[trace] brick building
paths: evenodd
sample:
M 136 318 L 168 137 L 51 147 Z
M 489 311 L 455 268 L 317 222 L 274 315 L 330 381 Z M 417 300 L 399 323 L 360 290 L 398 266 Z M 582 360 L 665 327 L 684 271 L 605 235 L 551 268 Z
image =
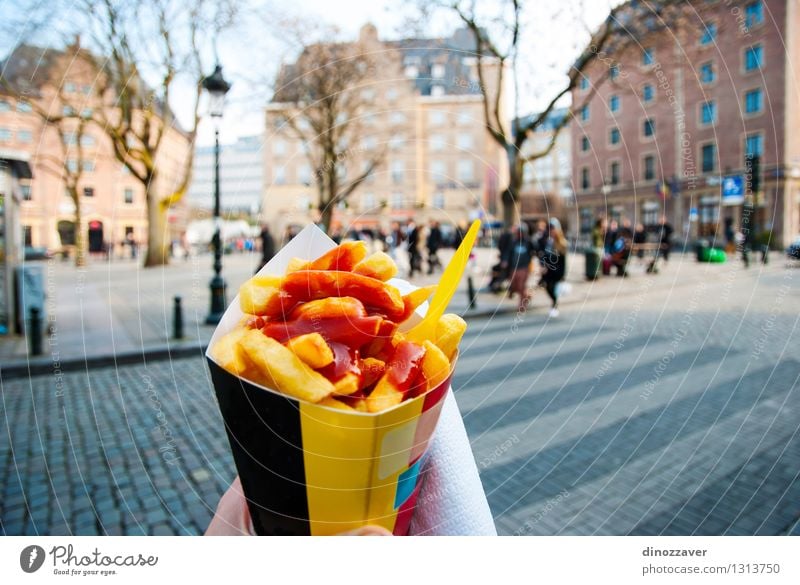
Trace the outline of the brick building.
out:
M 360 169 L 359 162 L 378 149 L 386 149 L 385 158 L 368 179 L 335 211 L 333 222 L 343 227 L 387 227 L 391 221 L 436 219 L 449 224 L 465 221 L 480 207 L 494 214 L 498 208 L 498 185 L 502 184 L 503 153 L 485 129 L 482 98 L 473 57 L 474 40 L 466 30 L 458 30 L 449 38 L 429 38 L 381 41 L 373 25 L 364 25 L 358 43 L 381 62 L 365 85 L 351 89 L 360 93 L 369 107 L 358 117 L 363 129 L 359 141 L 349 152 L 351 168 Z M 317 192 L 312 169 L 301 142 L 289 132 L 283 120 L 295 111 L 290 104 L 275 101 L 266 107 L 264 200 L 261 216 L 276 229 L 282 230 L 285 225 L 306 223 L 316 218 Z
M 571 129 L 575 199 L 581 232 L 586 233 L 598 215 L 654 225 L 663 212 L 684 238 L 703 236 L 724 238 L 726 219 L 740 226 L 744 203 L 756 204 L 756 231 L 771 230 L 773 243 L 783 245 L 800 232 L 800 88 L 796 67 L 800 57 L 800 6 L 792 0 L 717 1 L 687 2 L 678 18 L 666 26 L 640 3 L 632 2 L 626 17 L 652 20 L 647 34 L 622 53 L 596 59 L 571 97 L 580 108 Z M 745 154 L 759 156 L 761 189 L 753 197 L 746 187 Z M 592 97 L 593 83 L 608 71 L 609 77 Z

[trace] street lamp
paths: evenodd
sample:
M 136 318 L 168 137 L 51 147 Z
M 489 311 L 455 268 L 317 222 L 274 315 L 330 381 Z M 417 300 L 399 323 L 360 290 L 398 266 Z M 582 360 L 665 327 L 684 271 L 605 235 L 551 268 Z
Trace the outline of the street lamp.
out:
M 220 164 L 219 122 L 223 114 L 224 99 L 231 86 L 223 77 L 221 66 L 217 64 L 212 75 L 204 78 L 201 85 L 209 93 L 209 113 L 214 120 L 215 128 L 215 141 L 214 158 L 215 162 L 214 207 L 215 232 L 212 241 L 214 252 L 214 270 L 215 274 L 210 283 L 211 300 L 210 305 L 210 311 L 205 322 L 210 325 L 218 324 L 226 308 L 225 295 L 226 284 L 221 276 L 222 262 L 222 252 L 220 214 Z

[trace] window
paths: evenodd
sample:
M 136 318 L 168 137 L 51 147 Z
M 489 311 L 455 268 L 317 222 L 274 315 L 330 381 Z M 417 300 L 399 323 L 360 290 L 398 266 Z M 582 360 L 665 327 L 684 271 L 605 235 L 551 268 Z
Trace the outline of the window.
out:
M 399 150 L 403 147 L 405 140 L 402 135 L 395 135 L 390 138 L 389 143 L 389 148 L 392 150 Z
M 458 148 L 465 150 L 470 150 L 473 146 L 473 138 L 471 134 L 462 133 L 457 136 L 457 142 Z
M 84 187 L 83 190 L 83 196 L 86 197 L 94 197 L 94 188 L 92 187 Z
M 457 121 L 459 125 L 468 125 L 472 124 L 473 120 L 473 116 L 471 114 L 469 110 L 463 110 L 458 114 Z
M 65 145 L 73 145 L 77 144 L 77 140 L 76 135 L 74 132 L 65 132 L 63 136 L 63 141 Z
M 580 80 L 579 86 L 580 90 L 584 91 L 588 89 L 589 87 L 589 80 L 586 76 L 582 76 Z
M 650 181 L 655 179 L 655 156 L 651 155 L 648 155 L 643 158 L 643 177 L 645 181 Z
M 400 209 L 404 207 L 404 196 L 402 192 L 393 192 L 391 202 L 391 207 L 394 209 Z
M 620 143 L 621 139 L 620 130 L 615 127 L 610 130 L 609 135 L 609 143 L 612 145 L 616 145 Z
M 309 184 L 311 180 L 311 167 L 307 164 L 303 164 L 298 167 L 297 172 L 297 178 L 299 183 L 305 184 Z
M 610 165 L 610 185 L 618 185 L 620 181 L 620 168 L 621 166 L 619 162 L 612 162 Z
M 20 187 L 22 199 L 24 201 L 32 201 L 32 192 L 30 184 L 21 184 Z
M 590 150 L 590 139 L 586 136 L 584 135 L 581 140 L 581 151 L 586 152 Z
M 82 167 L 83 171 L 88 172 L 93 172 L 95 169 L 95 162 L 92 160 L 86 160 L 82 162 Z
M 78 164 L 76 159 L 68 159 L 67 162 L 67 167 L 68 171 L 72 173 L 76 173 L 78 170 Z
M 644 119 L 643 126 L 643 133 L 644 137 L 650 137 L 654 136 L 655 132 L 655 122 L 652 118 Z
M 711 83 L 715 81 L 715 70 L 714 66 L 712 62 L 705 62 L 700 67 L 700 79 L 703 84 L 707 84 Z
M 467 182 L 474 180 L 474 174 L 473 161 L 471 160 L 463 159 L 458 161 L 457 166 L 457 176 L 460 181 Z
M 619 67 L 616 63 L 610 67 L 609 72 L 609 76 L 611 80 L 616 80 L 619 75 Z
M 17 112 L 22 113 L 28 113 L 32 111 L 32 107 L 30 103 L 26 101 L 20 101 L 18 102 L 17 103 Z
M 89 135 L 82 135 L 80 139 L 81 145 L 85 147 L 90 147 L 95 145 L 95 140 L 93 136 Z
M 715 23 L 707 23 L 704 28 L 702 32 L 700 40 L 700 44 L 704 46 L 712 43 L 716 40 L 717 32 L 717 28 Z
M 66 93 L 74 93 L 76 89 L 75 83 L 71 82 L 66 82 L 64 85 L 64 89 Z
M 432 78 L 437 79 L 442 79 L 445 74 L 445 65 L 436 63 L 432 66 L 431 70 L 431 74 Z
M 745 50 L 745 71 L 752 71 L 761 68 L 763 65 L 763 50 L 761 45 L 757 44 Z
M 586 190 L 590 188 L 590 176 L 588 167 L 583 167 L 581 170 L 581 189 Z
M 716 121 L 716 103 L 712 100 L 702 103 L 700 106 L 700 118 L 701 124 L 706 125 L 714 124 Z
M 12 137 L 12 133 L 10 129 L 6 128 L 0 128 L 0 142 L 6 142 L 10 141 Z
M 62 115 L 67 117 L 76 115 L 75 114 L 75 109 L 68 105 L 64 105 L 62 109 Z
M 437 152 L 443 150 L 445 146 L 445 137 L 440 134 L 435 134 L 430 136 L 430 147 L 431 151 Z
M 286 183 L 286 174 L 284 166 L 276 166 L 274 174 L 274 183 L 277 185 L 282 185 Z
M 652 84 L 645 84 L 642 89 L 642 98 L 645 103 L 651 102 L 654 98 L 654 88 Z
M 763 156 L 763 134 L 753 134 L 746 136 L 745 142 L 745 156 L 750 155 Z
M 17 133 L 17 140 L 22 143 L 28 143 L 32 142 L 32 132 L 29 130 L 19 130 Z
M 445 89 L 443 86 L 439 85 L 434 85 L 431 89 L 431 96 L 434 97 L 441 97 L 445 95 Z
M 438 160 L 433 160 L 430 164 L 430 171 L 432 178 L 434 182 L 442 182 L 445 178 L 446 173 L 446 169 L 444 161 Z
M 273 142 L 272 151 L 274 155 L 281 156 L 286 153 L 286 143 L 281 140 L 277 140 Z
M 32 227 L 26 224 L 23 228 L 23 240 L 24 246 L 28 247 L 32 247 Z
M 419 71 L 417 66 L 415 65 L 407 65 L 404 70 L 406 77 L 410 78 L 414 78 L 418 77 Z
M 431 125 L 441 125 L 445 123 L 444 116 L 444 112 L 440 110 L 430 110 L 428 116 L 428 120 Z
M 753 2 L 746 5 L 745 10 L 745 23 L 748 28 L 751 28 L 764 22 L 763 6 L 761 0 Z
M 590 105 L 586 104 L 581 108 L 580 113 L 580 117 L 581 121 L 585 121 L 584 122 L 589 120 L 590 114 L 589 106 Z
M 387 100 L 391 102 L 396 100 L 398 96 L 397 90 L 393 88 L 389 88 L 386 92 L 385 96 Z
M 405 115 L 401 112 L 395 111 L 390 116 L 390 123 L 394 125 L 400 125 L 404 123 L 406 119 Z
M 404 166 L 403 161 L 399 160 L 394 160 L 391 164 L 391 176 L 393 183 L 397 184 L 402 183 L 403 179 L 404 171 Z
M 433 196 L 433 207 L 437 209 L 443 209 L 445 206 L 445 198 L 443 192 L 436 192 Z
M 133 204 L 134 196 L 133 189 L 129 188 L 125 188 L 124 191 L 124 203 L 127 204 Z
M 367 211 L 375 209 L 376 205 L 375 204 L 375 197 L 373 193 L 369 192 L 363 194 L 361 201 L 361 207 L 363 211 Z
M 0 112 L 7 112 L 11 110 L 11 106 L 7 100 L 0 100 Z
M 707 173 L 713 172 L 716 168 L 716 146 L 713 144 L 707 144 L 702 146 L 701 150 L 702 172 Z
M 609 101 L 609 108 L 612 113 L 617 113 L 620 109 L 620 97 L 617 95 L 611 95 Z
M 375 149 L 377 144 L 375 136 L 366 136 L 362 141 L 362 148 L 366 151 L 371 151 Z
M 755 89 L 745 93 L 745 110 L 747 114 L 761 113 L 763 101 L 762 92 L 760 88 Z
M 362 101 L 367 102 L 374 100 L 375 96 L 375 93 L 373 89 L 364 89 L 360 92 L 360 96 L 362 100 Z
M 642 66 L 649 66 L 654 64 L 654 53 L 652 48 L 647 48 L 643 50 L 642 59 Z

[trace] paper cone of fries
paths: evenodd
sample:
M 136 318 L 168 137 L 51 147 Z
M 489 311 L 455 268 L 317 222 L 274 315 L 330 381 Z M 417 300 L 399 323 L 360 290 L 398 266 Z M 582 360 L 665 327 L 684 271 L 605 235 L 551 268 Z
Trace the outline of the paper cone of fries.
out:
M 206 355 L 220 409 L 256 533 L 264 535 L 334 535 L 369 524 L 382 526 L 398 535 L 407 534 L 420 486 L 420 472 L 449 387 L 458 343 L 466 325 L 457 316 L 443 316 L 436 338 L 415 344 L 404 340 L 403 334 L 423 317 L 428 303 L 419 304 L 432 292 L 389 277 L 397 270 L 389 258 L 381 253 L 368 256 L 362 243 L 338 246 L 315 226 L 309 226 L 288 243 L 258 274 L 240 289 L 213 335 Z

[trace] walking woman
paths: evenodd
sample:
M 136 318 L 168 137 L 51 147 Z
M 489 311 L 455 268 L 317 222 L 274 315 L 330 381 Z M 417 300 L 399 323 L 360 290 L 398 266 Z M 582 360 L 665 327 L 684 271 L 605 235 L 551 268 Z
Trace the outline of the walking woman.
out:
M 518 309 L 524 311 L 530 301 L 530 293 L 527 285 L 530 269 L 535 253 L 534 246 L 528 236 L 528 229 L 526 223 L 512 225 L 511 236 L 511 241 L 502 259 L 502 269 L 511 274 L 511 280 L 509 290 L 509 297 L 518 294 L 519 300 Z
M 546 241 L 540 260 L 543 272 L 540 283 L 544 286 L 552 301 L 552 306 L 549 313 L 550 317 L 555 317 L 559 316 L 558 305 L 558 295 L 559 283 L 564 279 L 566 272 L 566 258 L 568 250 L 568 243 L 562 231 L 560 223 L 557 218 L 551 218 L 549 224 L 549 236 Z

